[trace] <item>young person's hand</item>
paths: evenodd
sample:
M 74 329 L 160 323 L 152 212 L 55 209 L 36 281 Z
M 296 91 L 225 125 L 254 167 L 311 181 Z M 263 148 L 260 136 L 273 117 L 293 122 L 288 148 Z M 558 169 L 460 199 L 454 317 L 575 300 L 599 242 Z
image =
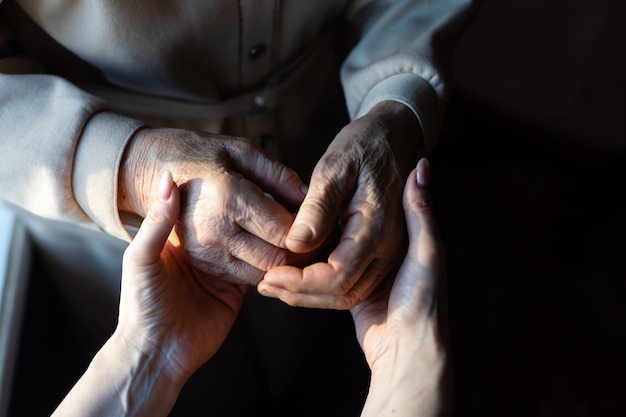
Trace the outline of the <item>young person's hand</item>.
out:
M 171 230 L 177 222 L 180 202 L 179 190 L 175 185 L 170 174 L 166 171 L 159 185 L 159 199 L 149 210 L 138 233 L 124 254 L 118 330 L 127 341 L 148 354 L 158 353 L 168 358 L 172 377 L 188 377 L 217 351 L 226 337 L 239 311 L 245 292 L 245 287 L 212 277 L 191 266 L 186 252 L 181 247 L 176 230 Z
M 54 415 L 167 415 L 174 404 L 182 387 L 190 376 L 217 351 L 225 339 L 240 309 L 246 287 L 208 276 L 190 266 L 186 251 L 182 249 L 174 227 L 179 216 L 180 195 L 170 173 L 166 172 L 162 176 L 157 198 L 149 209 L 137 234 L 124 254 L 118 326 L 111 337 L 96 355 L 86 372 L 56 411 Z
M 427 159 L 422 159 L 407 180 L 403 197 L 403 203 L 409 236 L 409 247 L 406 256 L 395 277 L 391 276 L 371 296 L 351 310 L 355 324 L 356 334 L 372 372 L 370 389 L 362 416 L 442 416 L 450 409 L 449 387 L 449 360 L 446 339 L 446 325 L 442 303 L 444 295 L 444 249 L 437 230 L 431 200 L 427 190 L 429 172 Z

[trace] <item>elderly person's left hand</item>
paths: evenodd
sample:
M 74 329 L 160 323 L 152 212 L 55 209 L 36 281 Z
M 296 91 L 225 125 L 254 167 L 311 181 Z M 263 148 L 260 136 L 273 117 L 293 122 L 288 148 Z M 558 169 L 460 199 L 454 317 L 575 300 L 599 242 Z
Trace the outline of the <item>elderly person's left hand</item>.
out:
M 287 248 L 296 253 L 306 253 L 323 246 L 339 222 L 342 234 L 338 244 L 331 252 L 326 262 L 317 262 L 302 269 L 284 264 L 269 270 L 258 287 L 260 294 L 279 298 L 290 305 L 338 309 L 349 309 L 365 299 L 388 273 L 398 264 L 406 250 L 407 235 L 402 206 L 402 193 L 407 175 L 415 165 L 422 136 L 417 118 L 407 106 L 398 102 L 386 101 L 377 105 L 366 115 L 352 122 L 340 131 L 314 169 L 308 191 L 286 239 Z

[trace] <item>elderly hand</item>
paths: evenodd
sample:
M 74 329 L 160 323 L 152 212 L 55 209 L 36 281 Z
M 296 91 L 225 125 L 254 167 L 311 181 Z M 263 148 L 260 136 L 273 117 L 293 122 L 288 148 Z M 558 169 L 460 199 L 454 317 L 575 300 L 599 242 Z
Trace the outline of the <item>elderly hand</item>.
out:
M 120 191 L 117 196 L 120 210 L 145 216 L 146 210 L 155 199 L 158 175 L 165 170 L 172 172 L 175 182 L 181 187 L 182 207 L 179 226 L 180 237 L 192 264 L 199 270 L 228 281 L 256 285 L 268 269 L 287 262 L 290 254 L 286 249 L 285 239 L 295 217 L 283 205 L 298 207 L 303 199 L 305 186 L 294 171 L 271 159 L 246 139 L 175 129 L 145 129 L 139 130 L 127 148 L 120 173 Z
M 404 180 L 416 162 L 421 134 L 417 120 L 409 108 L 398 102 L 388 101 L 379 104 L 363 117 L 349 124 L 338 134 L 314 169 L 308 191 L 286 239 L 287 248 L 296 253 L 306 253 L 318 248 L 327 240 L 333 229 L 339 222 L 342 230 L 340 241 L 330 254 L 327 260 L 300 268 L 290 265 L 278 266 L 269 270 L 258 288 L 261 294 L 278 298 L 291 305 L 339 309 L 348 309 L 366 298 L 389 272 L 399 263 L 406 246 L 406 229 L 401 205 Z
M 370 390 L 362 416 L 439 416 L 450 411 L 449 394 L 449 360 L 447 353 L 445 312 L 440 301 L 444 301 L 444 249 L 437 232 L 431 201 L 426 189 L 428 178 L 428 162 L 423 158 L 407 181 L 403 199 L 409 235 L 409 249 L 395 277 L 391 275 L 371 296 L 351 310 L 355 324 L 356 334 L 372 372 Z

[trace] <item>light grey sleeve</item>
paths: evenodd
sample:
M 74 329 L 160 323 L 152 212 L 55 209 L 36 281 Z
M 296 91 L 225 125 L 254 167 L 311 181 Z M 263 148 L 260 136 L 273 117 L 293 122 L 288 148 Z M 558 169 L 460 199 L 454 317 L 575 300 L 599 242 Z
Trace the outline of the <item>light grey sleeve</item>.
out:
M 138 121 L 107 112 L 103 101 L 84 92 L 62 78 L 43 74 L 15 74 L 15 70 L 24 69 L 28 65 L 13 58 L 0 59 L 0 198 L 43 217 L 79 223 L 94 223 L 100 228 L 123 239 L 127 234 L 121 223 L 117 209 L 117 176 L 122 153 L 128 139 L 140 125 Z M 14 73 L 1 73 L 7 69 Z
M 343 64 L 341 75 L 348 108 L 351 118 L 357 118 L 365 114 L 376 104 L 385 100 L 394 100 L 404 103 L 413 110 L 421 126 L 424 136 L 424 152 L 428 154 L 433 148 L 437 140 L 448 94 L 448 84 L 445 77 L 445 61 L 451 57 L 453 42 L 460 34 L 472 0 L 358 0 L 353 2 L 345 17 L 361 35 L 358 42 Z

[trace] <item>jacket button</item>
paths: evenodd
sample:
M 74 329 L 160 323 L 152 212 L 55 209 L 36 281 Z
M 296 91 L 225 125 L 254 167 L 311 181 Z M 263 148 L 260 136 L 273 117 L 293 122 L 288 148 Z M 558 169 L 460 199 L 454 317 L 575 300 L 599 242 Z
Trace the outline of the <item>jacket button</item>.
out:
M 262 56 L 265 52 L 267 48 L 265 44 L 261 43 L 250 48 L 249 53 L 249 58 L 254 60 Z

